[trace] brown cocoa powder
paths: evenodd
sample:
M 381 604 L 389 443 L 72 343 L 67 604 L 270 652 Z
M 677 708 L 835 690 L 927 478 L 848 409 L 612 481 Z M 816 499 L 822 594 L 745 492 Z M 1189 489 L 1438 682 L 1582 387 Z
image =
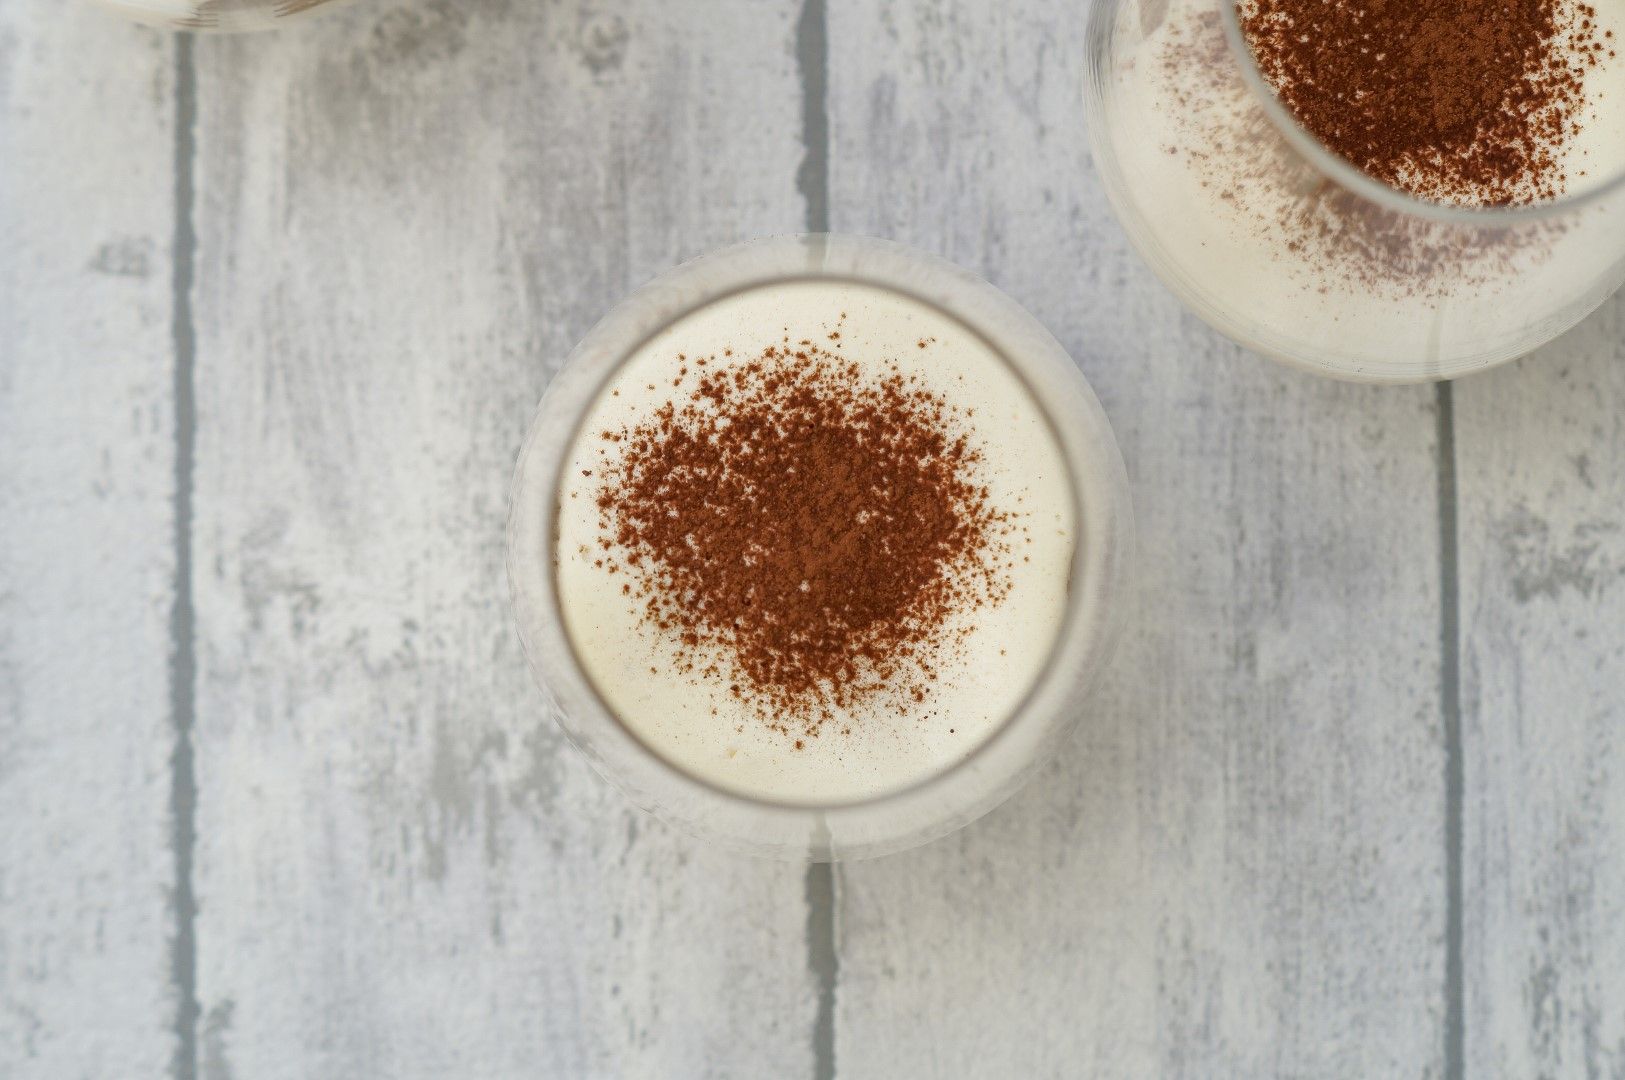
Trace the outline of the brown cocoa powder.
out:
M 1613 52 L 1595 28 L 1595 9 L 1573 0 L 1241 0 L 1238 7 L 1243 33 L 1266 81 L 1303 126 L 1327 147 L 1378 180 L 1422 198 L 1454 204 L 1489 206 L 1528 203 L 1558 197 L 1568 186 L 1561 151 L 1583 121 L 1585 71 Z
M 839 329 L 821 335 L 831 346 L 785 339 L 748 358 L 678 358 L 672 399 L 635 427 L 603 432 L 603 465 L 597 470 L 600 547 L 611 568 L 625 568 L 624 594 L 639 604 L 646 627 L 677 642 L 681 671 L 721 688 L 801 746 L 836 713 L 876 702 L 905 712 L 926 708 L 941 663 L 966 625 L 958 616 L 1007 593 L 1008 537 L 1020 527 L 994 505 L 977 477 L 981 463 L 969 411 L 949 406 L 895 368 L 877 379 L 839 353 Z
M 1400 297 L 1455 295 L 1501 279 L 1516 268 L 1538 263 L 1563 224 L 1541 220 L 1512 229 L 1465 230 L 1382 207 L 1328 180 L 1284 140 L 1240 77 L 1217 10 L 1187 8 L 1166 27 L 1156 59 L 1157 77 L 1178 118 L 1178 140 L 1164 147 L 1235 212 L 1239 225 L 1279 246 L 1278 261 L 1306 287 L 1325 293 L 1329 284 Z

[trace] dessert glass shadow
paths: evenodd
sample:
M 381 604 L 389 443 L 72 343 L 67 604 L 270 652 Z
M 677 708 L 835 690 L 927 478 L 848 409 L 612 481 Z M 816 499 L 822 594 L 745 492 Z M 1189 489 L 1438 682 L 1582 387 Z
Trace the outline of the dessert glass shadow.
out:
M 1516 358 L 1557 337 L 1597 307 L 1625 278 L 1625 134 L 1606 130 L 1585 168 L 1572 170 L 1560 193 L 1524 198 L 1489 185 L 1480 206 L 1459 198 L 1424 198 L 1375 178 L 1313 137 L 1264 72 L 1242 22 L 1262 10 L 1289 8 L 1278 1 L 1239 5 L 1229 0 L 1099 0 L 1088 13 L 1086 103 L 1095 161 L 1111 203 L 1132 242 L 1162 280 L 1205 321 L 1240 344 L 1281 361 L 1325 375 L 1360 381 L 1403 382 L 1451 378 Z M 1622 59 L 1608 56 L 1600 30 L 1589 48 L 1613 63 L 1606 77 L 1620 80 Z
M 1120 613 L 1132 532 L 1124 467 L 1103 412 L 1075 364 L 1041 325 L 1000 291 L 952 264 L 889 242 L 836 235 L 753 240 L 677 267 L 629 296 L 580 342 L 549 387 L 520 456 L 512 490 L 508 561 L 513 606 L 528 660 L 559 724 L 593 767 L 643 808 L 693 834 L 751 854 L 818 860 L 872 856 L 925 842 L 966 824 L 1011 794 L 1080 718 L 1109 652 Z
M 229 32 L 271 29 L 315 11 L 337 6 L 349 0 L 97 0 L 104 7 L 140 21 L 174 29 Z

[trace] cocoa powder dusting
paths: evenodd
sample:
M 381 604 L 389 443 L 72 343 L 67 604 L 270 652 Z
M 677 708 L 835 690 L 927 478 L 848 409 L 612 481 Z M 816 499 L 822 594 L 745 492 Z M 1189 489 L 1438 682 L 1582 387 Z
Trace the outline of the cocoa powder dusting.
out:
M 1167 22 L 1155 63 L 1157 78 L 1177 120 L 1177 140 L 1164 148 L 1234 212 L 1238 225 L 1266 240 L 1279 254 L 1276 260 L 1306 287 L 1324 292 L 1331 284 L 1398 297 L 1444 297 L 1479 288 L 1541 261 L 1564 226 L 1560 221 L 1536 221 L 1505 229 L 1469 229 L 1435 223 L 1404 212 L 1382 207 L 1329 181 L 1282 138 L 1238 74 L 1217 10 L 1193 4 Z M 1240 9 L 1245 19 L 1261 7 L 1244 2 Z M 1330 7 L 1345 0 L 1303 6 Z
M 1327 147 L 1378 180 L 1422 198 L 1448 203 L 1487 206 L 1527 203 L 1561 196 L 1568 182 L 1560 152 L 1582 123 L 1585 72 L 1613 51 L 1598 37 L 1593 7 L 1570 0 L 1241 0 L 1238 7 L 1243 33 L 1266 80 L 1297 119 Z
M 970 419 L 893 368 L 884 377 L 865 376 L 860 365 L 812 341 L 786 338 L 749 359 L 696 358 L 675 380 L 675 397 L 635 427 L 603 432 L 603 464 L 597 471 L 600 545 L 606 558 L 629 573 L 622 591 L 640 605 L 646 627 L 677 642 L 680 671 L 722 689 L 801 747 L 839 710 L 876 704 L 906 712 L 924 709 L 942 663 L 968 628 L 961 615 L 1004 598 L 1012 515 L 995 507 L 982 483 Z

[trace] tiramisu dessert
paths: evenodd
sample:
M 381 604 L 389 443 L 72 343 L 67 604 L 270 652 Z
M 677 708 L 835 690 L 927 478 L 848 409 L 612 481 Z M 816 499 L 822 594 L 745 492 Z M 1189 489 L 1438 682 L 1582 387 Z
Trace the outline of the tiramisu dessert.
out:
M 1138 43 L 1117 50 L 1103 132 L 1119 176 L 1113 198 L 1133 205 L 1129 227 L 1154 264 L 1209 318 L 1256 348 L 1314 361 L 1316 349 L 1351 374 L 1382 375 L 1385 361 L 1433 355 L 1445 365 L 1479 351 L 1514 348 L 1521 329 L 1582 300 L 1618 254 L 1581 220 L 1453 219 L 1414 208 L 1498 209 L 1537 206 L 1587 193 L 1625 172 L 1625 0 L 1237 0 L 1131 0 L 1120 6 L 1116 40 Z M 1282 137 L 1265 107 L 1269 99 L 1336 160 L 1415 202 L 1383 201 L 1339 183 Z
M 1066 611 L 1077 520 L 1067 466 L 1045 412 L 1002 357 L 956 319 L 912 298 L 869 285 L 812 280 L 759 287 L 714 301 L 657 333 L 625 361 L 586 411 L 557 490 L 556 582 L 565 629 L 581 666 L 612 713 L 644 745 L 683 771 L 726 791 L 778 802 L 821 806 L 855 801 L 908 787 L 967 757 L 1016 710 L 1046 662 Z

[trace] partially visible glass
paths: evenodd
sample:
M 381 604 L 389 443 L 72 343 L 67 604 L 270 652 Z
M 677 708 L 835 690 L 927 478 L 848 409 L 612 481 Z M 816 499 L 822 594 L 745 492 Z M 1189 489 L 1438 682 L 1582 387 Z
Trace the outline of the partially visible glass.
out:
M 577 346 L 547 390 L 519 458 L 511 494 L 507 569 L 518 628 L 534 676 L 550 701 L 554 718 L 595 769 L 638 805 L 681 829 L 735 850 L 779 858 L 825 860 L 866 857 L 911 847 L 959 829 L 1008 797 L 1049 755 L 1082 712 L 1084 699 L 1102 673 L 1121 613 L 1132 531 L 1126 474 L 1116 443 L 1098 401 L 1065 350 L 1030 314 L 993 286 L 957 266 L 900 245 L 868 238 L 813 235 L 752 241 L 676 267 L 623 300 Z M 1045 667 L 1015 713 L 964 761 L 894 794 L 824 806 L 782 803 L 728 793 L 684 772 L 647 747 L 614 717 L 583 669 L 563 624 L 553 569 L 560 475 L 587 411 L 619 366 L 649 338 L 706 305 L 751 288 L 821 279 L 876 286 L 936 308 L 978 333 L 1020 376 L 1047 417 L 1069 467 L 1078 520 L 1065 617 Z
M 1326 150 L 1294 120 L 1262 78 L 1241 35 L 1234 0 L 1096 0 L 1088 13 L 1086 106 L 1096 164 L 1114 209 L 1135 246 L 1167 285 L 1204 320 L 1239 343 L 1279 360 L 1326 375 L 1362 381 L 1401 382 L 1451 378 L 1516 358 L 1553 339 L 1590 313 L 1625 280 L 1625 164 L 1585 180 L 1560 200 L 1514 208 L 1468 209 L 1425 202 L 1385 186 Z
M 211 31 L 244 31 L 269 29 L 318 9 L 334 6 L 349 0 L 98 0 L 103 6 L 140 21 L 176 29 Z

